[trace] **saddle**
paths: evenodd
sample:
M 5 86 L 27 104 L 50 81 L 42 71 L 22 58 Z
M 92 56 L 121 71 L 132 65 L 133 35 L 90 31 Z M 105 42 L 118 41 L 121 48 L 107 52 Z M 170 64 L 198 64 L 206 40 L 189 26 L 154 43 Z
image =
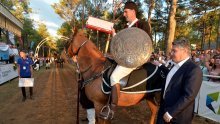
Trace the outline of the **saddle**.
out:
M 164 71 L 159 67 L 149 62 L 147 63 L 133 71 L 127 76 L 120 80 L 121 88 L 121 92 L 128 93 L 151 93 L 159 91 L 161 91 L 161 88 L 164 82 L 165 82 L 166 72 Z M 111 67 L 104 72 L 102 79 L 103 82 L 101 88 L 102 86 L 102 92 L 105 94 L 110 94 L 111 91 L 110 78 L 111 75 L 117 65 L 117 63 L 113 60 L 108 59 L 108 60 L 111 64 Z

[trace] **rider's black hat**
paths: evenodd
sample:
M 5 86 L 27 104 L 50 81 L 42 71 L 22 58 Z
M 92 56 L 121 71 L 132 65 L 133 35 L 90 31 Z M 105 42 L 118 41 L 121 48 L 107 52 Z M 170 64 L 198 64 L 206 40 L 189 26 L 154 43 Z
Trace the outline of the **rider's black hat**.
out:
M 134 2 L 130 1 L 129 1 L 125 3 L 124 9 L 128 9 L 135 10 L 136 13 L 137 11 L 137 6 Z

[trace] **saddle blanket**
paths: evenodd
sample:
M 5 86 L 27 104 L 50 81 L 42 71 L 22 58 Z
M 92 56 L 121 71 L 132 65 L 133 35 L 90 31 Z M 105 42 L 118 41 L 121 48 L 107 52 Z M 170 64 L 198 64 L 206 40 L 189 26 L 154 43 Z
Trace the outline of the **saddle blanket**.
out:
M 122 89 L 121 87 L 121 92 L 128 93 L 149 93 L 154 92 L 161 91 L 161 88 L 166 79 L 166 72 L 164 72 L 161 68 L 150 63 L 146 63 L 140 68 L 135 70 L 128 76 L 122 79 L 120 82 Z M 102 80 L 103 82 L 101 87 L 104 94 L 110 94 L 111 90 L 109 71 L 111 71 L 114 69 L 108 69 L 103 75 Z M 127 85 L 124 85 L 125 84 Z

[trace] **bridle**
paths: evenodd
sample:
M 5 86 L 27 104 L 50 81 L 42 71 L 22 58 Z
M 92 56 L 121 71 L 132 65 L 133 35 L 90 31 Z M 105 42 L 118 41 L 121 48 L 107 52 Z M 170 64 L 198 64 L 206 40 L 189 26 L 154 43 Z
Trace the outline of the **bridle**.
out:
M 83 42 L 75 53 L 73 53 L 73 56 L 78 56 L 80 49 L 89 41 L 87 40 Z
M 66 51 L 66 54 L 68 58 L 72 58 L 74 55 L 76 59 L 76 63 L 75 61 L 77 68 L 76 72 L 80 74 L 82 77 L 82 73 L 85 73 L 85 71 L 89 70 L 89 68 L 84 71 L 84 72 L 80 72 L 80 66 L 78 60 L 78 55 L 80 51 L 80 49 L 89 41 L 87 40 L 83 42 L 79 47 L 75 53 L 73 53 L 73 56 L 70 56 Z

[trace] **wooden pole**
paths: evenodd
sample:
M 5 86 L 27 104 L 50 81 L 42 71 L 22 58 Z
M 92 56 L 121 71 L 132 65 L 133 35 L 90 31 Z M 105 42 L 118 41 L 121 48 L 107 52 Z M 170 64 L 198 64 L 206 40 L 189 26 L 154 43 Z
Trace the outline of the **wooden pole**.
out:
M 109 34 L 108 37 L 106 44 L 105 51 L 106 54 L 108 51 L 108 49 L 110 41 L 110 35 L 112 34 Z

